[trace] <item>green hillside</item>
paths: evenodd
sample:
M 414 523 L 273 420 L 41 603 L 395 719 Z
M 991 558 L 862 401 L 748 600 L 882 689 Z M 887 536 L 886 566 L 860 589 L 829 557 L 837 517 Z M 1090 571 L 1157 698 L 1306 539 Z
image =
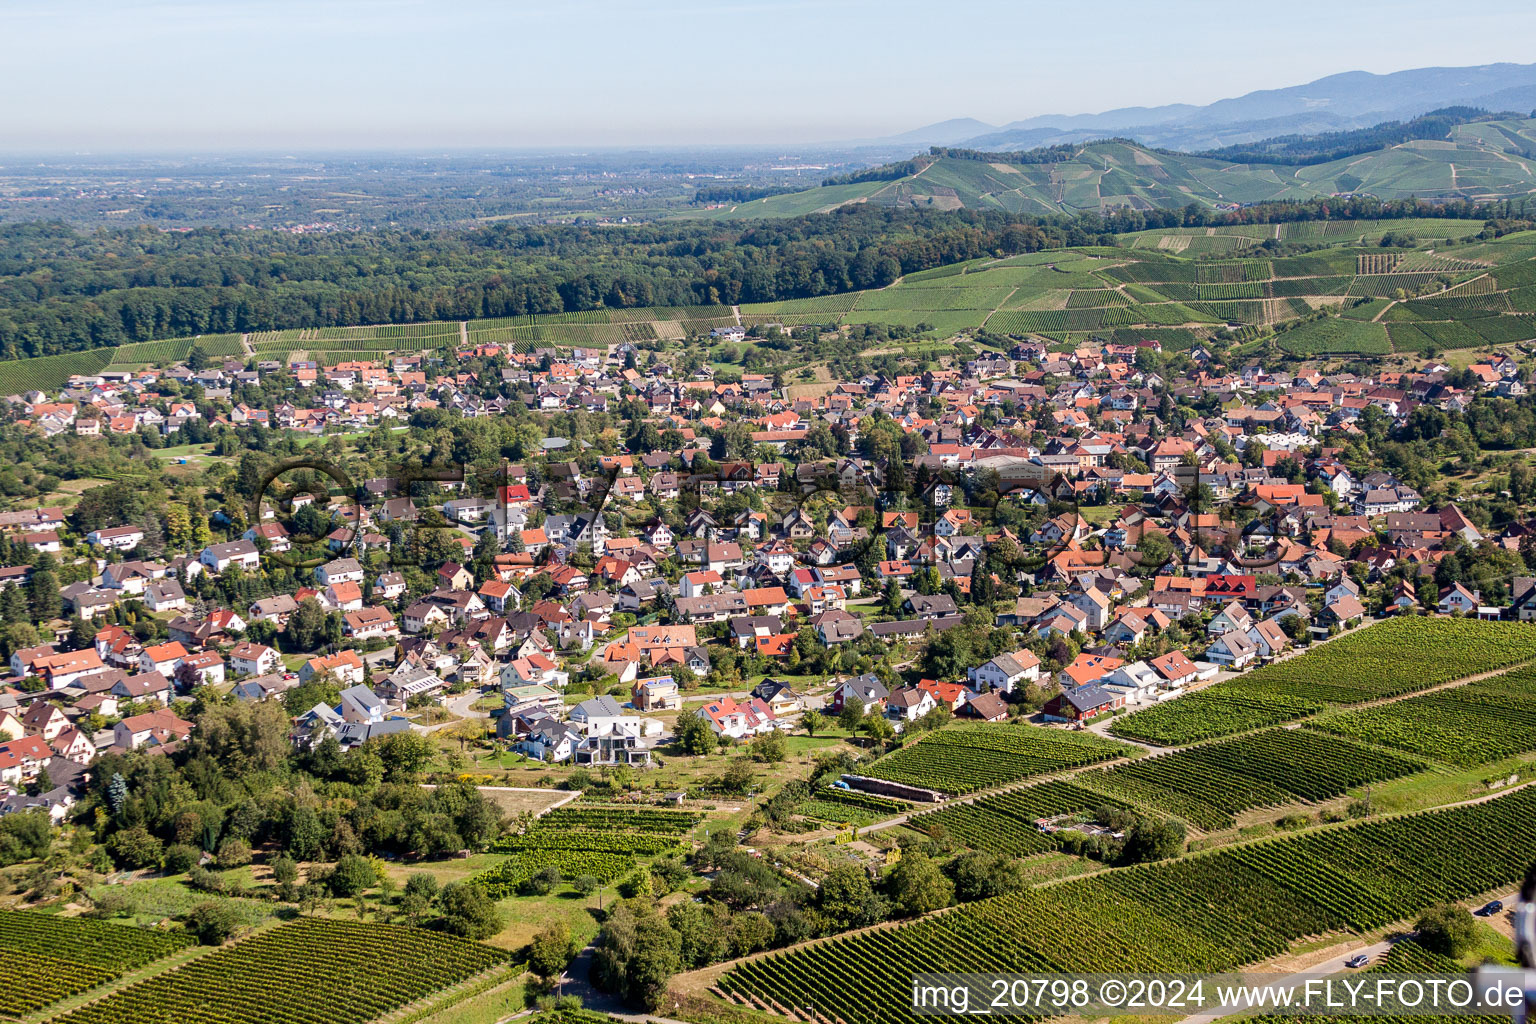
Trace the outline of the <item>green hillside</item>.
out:
M 707 335 L 713 327 L 899 325 L 921 332 L 901 347 L 925 352 L 946 347 L 934 340 L 982 328 L 995 334 L 1042 337 L 1061 350 L 1091 338 L 1120 342 L 1154 338 L 1168 351 L 1181 351 L 1212 337 L 1275 347 L 1299 356 L 1428 354 L 1536 342 L 1536 232 L 1522 232 L 1489 241 L 1470 239 L 1482 224 L 1467 220 L 1403 218 L 1141 231 L 1118 236 L 1119 246 L 1053 250 L 997 259 L 983 258 L 913 273 L 885 288 L 784 301 L 730 306 L 622 308 L 547 316 L 263 332 L 248 336 L 255 359 L 382 360 L 392 353 L 498 343 L 526 352 L 536 345 L 602 346 L 625 341 L 677 342 Z M 0 394 L 57 389 L 71 376 L 184 359 L 193 339 L 179 339 L 0 363 Z M 1241 255 L 1265 238 L 1308 240 L 1328 246 L 1299 256 Z M 239 355 L 239 335 L 200 338 L 209 355 Z M 1420 240 L 1417 248 L 1383 247 L 1376 242 L 1386 233 Z
M 1145 209 L 1184 206 L 1192 202 L 1210 206 L 1361 193 L 1385 199 L 1447 197 L 1481 200 L 1524 196 L 1536 191 L 1536 120 L 1480 121 L 1456 126 L 1445 140 L 1417 140 L 1327 163 L 1304 166 L 1227 162 L 1206 157 L 1152 150 L 1120 140 L 1081 145 L 1069 161 L 1029 164 L 944 157 L 933 160 L 916 173 L 893 181 L 828 186 L 709 211 L 705 216 L 724 219 L 795 216 L 852 202 L 945 209 L 990 207 L 1017 213 L 1071 212 L 1126 207 Z

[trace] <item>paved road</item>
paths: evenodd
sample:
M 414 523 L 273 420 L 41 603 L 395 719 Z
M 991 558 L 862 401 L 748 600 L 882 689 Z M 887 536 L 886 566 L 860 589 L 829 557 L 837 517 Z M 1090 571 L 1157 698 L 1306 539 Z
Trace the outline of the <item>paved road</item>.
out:
M 1391 941 L 1383 941 L 1366 946 L 1354 948 L 1312 967 L 1277 979 L 1270 984 L 1277 986 L 1301 986 L 1309 979 L 1352 971 L 1346 965 L 1348 960 L 1363 953 L 1369 957 L 1372 963 L 1393 947 Z M 1184 1017 L 1182 1024 L 1205 1024 L 1246 1009 L 1240 1006 L 1222 1006 L 1200 1014 Z
M 446 708 L 460 719 L 489 718 L 489 712 L 475 710 L 470 706 L 486 695 L 477 688 L 473 688 L 465 693 L 453 696 L 447 701 Z M 413 723 L 411 727 L 412 731 L 425 735 L 458 724 L 456 718 L 432 725 L 421 725 Z
M 1348 967 L 1347 962 L 1354 957 L 1363 953 L 1369 957 L 1372 964 L 1391 949 L 1396 939 L 1350 949 L 1321 963 L 1278 979 L 1272 984 L 1279 985 L 1301 986 L 1307 979 L 1352 972 L 1356 970 Z M 1243 1009 L 1239 1007 L 1225 1006 L 1184 1018 L 1181 1024 L 1205 1024 Z M 1494 899 L 1502 900 L 1507 908 L 1512 907 L 1518 895 L 1518 888 L 1480 901 L 1478 907 Z M 1483 802 L 1481 798 L 1472 802 Z

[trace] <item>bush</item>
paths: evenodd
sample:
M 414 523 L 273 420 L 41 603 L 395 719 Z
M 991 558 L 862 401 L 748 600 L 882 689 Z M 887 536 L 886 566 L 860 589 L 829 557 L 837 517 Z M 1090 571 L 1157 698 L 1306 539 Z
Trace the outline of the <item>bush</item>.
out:
M 619 883 L 618 888 L 620 895 L 627 899 L 643 896 L 648 897 L 652 895 L 653 888 L 651 877 L 647 869 L 643 867 Z
M 547 865 L 523 881 L 519 888 L 520 894 L 541 896 L 546 895 L 561 883 L 562 877 L 558 869 L 552 865 Z
M 188 883 L 196 890 L 213 893 L 223 893 L 226 887 L 223 876 L 199 865 L 195 865 L 188 871 Z

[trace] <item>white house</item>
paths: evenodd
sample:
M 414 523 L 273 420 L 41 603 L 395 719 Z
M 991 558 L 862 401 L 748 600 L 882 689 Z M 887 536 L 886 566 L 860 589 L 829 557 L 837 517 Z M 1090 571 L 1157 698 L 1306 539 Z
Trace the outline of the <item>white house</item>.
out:
M 144 540 L 144 531 L 137 527 L 125 526 L 95 530 L 87 534 L 86 539 L 89 544 L 113 550 L 127 551 L 132 549 Z
M 985 685 L 1009 693 L 1022 682 L 1037 682 L 1040 677 L 1040 660 L 1031 650 L 1023 649 L 998 656 L 980 666 L 966 670 L 968 679 L 974 685 Z
M 277 651 L 265 645 L 249 642 L 242 642 L 230 649 L 230 666 L 237 675 L 247 675 L 254 676 L 267 674 L 276 670 L 279 663 L 279 657 Z
M 887 717 L 899 722 L 909 722 L 920 718 L 936 708 L 937 704 L 931 692 L 915 687 L 901 687 L 891 692 L 887 699 L 885 713 Z
M 1253 618 L 1238 602 L 1234 601 L 1226 605 L 1207 625 L 1207 634 L 1215 636 L 1235 631 L 1245 633 L 1253 626 Z
M 253 570 L 259 567 L 260 558 L 259 551 L 251 541 L 237 540 L 208 546 L 201 553 L 199 561 L 211 571 L 220 574 L 232 565 L 238 565 L 245 570 Z
M 1207 649 L 1205 657 L 1209 661 L 1235 669 L 1243 668 L 1258 655 L 1258 647 L 1245 633 L 1234 630 L 1223 634 Z

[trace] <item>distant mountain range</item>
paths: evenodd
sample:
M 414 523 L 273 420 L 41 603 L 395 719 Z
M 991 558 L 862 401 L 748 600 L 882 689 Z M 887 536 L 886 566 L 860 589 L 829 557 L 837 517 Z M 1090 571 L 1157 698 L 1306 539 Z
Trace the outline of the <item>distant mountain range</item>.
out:
M 1474 67 L 1416 69 L 1381 75 L 1358 71 L 1342 73 L 1293 87 L 1258 91 L 1200 106 L 1185 104 L 1122 108 L 1095 114 L 1041 115 L 995 127 L 968 117 L 952 119 L 875 141 L 881 146 L 959 146 L 987 150 L 1018 150 L 1118 136 L 1133 138 L 1144 145 L 1187 151 L 1214 149 L 1282 135 L 1318 133 L 1364 127 L 1392 120 L 1405 120 L 1442 106 L 1465 105 L 1496 111 L 1530 112 L 1536 105 L 1536 64 L 1501 63 Z

